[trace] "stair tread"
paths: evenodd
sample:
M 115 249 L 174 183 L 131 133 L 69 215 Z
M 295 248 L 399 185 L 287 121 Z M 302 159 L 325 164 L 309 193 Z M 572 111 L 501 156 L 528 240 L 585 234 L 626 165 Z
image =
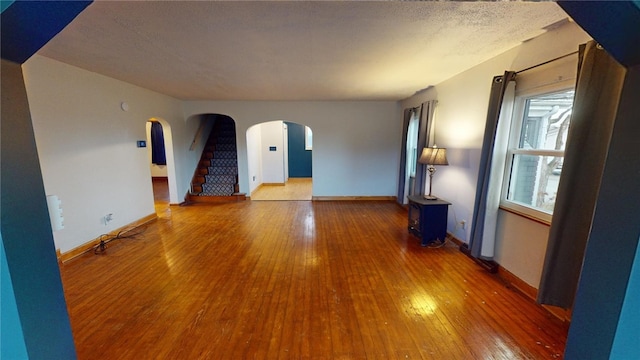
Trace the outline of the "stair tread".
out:
M 214 127 L 205 145 L 195 174 L 192 180 L 192 191 L 189 195 L 200 197 L 228 197 L 233 194 L 237 194 L 239 185 L 237 180 L 238 170 L 235 123 L 229 119 L 224 118 L 215 123 Z

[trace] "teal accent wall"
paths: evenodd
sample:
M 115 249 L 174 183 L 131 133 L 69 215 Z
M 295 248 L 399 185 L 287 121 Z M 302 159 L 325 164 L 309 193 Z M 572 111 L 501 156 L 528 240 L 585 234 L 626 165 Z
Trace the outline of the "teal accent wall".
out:
M 0 3 L 0 13 L 2 12 L 9 6 L 14 2 L 13 0 L 9 1 L 10 0 L 2 0 Z
M 4 250 L 4 246 L 0 233 L 0 317 L 1 321 L 0 342 L 0 359 L 27 359 L 27 353 L 21 326 L 11 279 Z
M 558 4 L 611 55 L 629 70 L 626 78 L 622 98 L 619 104 L 614 133 L 611 141 L 589 240 L 586 251 L 565 352 L 565 359 L 640 359 L 640 332 L 638 328 L 640 297 L 640 257 L 637 252 L 640 233 L 640 195 L 637 190 L 640 185 L 640 160 L 636 157 L 627 155 L 637 153 L 637 140 L 640 133 L 640 124 L 637 120 L 638 111 L 637 96 L 640 92 L 640 10 L 640 1 L 604 1 L 582 2 L 559 0 Z
M 633 280 L 632 274 L 640 265 L 636 254 L 640 233 L 640 191 L 640 156 L 628 156 L 637 152 L 638 137 L 640 133 L 640 123 L 637 115 L 640 109 L 636 94 L 640 94 L 640 67 L 627 71 L 616 114 L 615 123 L 609 147 L 596 207 L 593 218 L 574 306 L 565 352 L 565 359 L 635 359 L 639 357 L 612 356 L 614 352 L 618 354 L 631 353 L 638 354 L 638 341 L 640 334 L 636 321 L 630 327 L 629 320 L 623 318 L 638 309 L 640 291 L 637 280 Z
M 640 238 L 639 245 L 636 250 L 634 263 L 627 287 L 625 298 L 611 352 L 610 359 L 640 359 L 640 346 L 638 342 L 640 339 L 640 329 L 637 324 L 640 324 Z
M 92 2 L 76 0 L 78 1 L 18 1 L 5 8 L 1 14 L 0 25 L 2 38 L 0 44 L 2 59 L 8 60 L 18 63 L 23 63 L 28 59 L 72 21 L 78 14 Z
M 92 2 L 88 1 L 26 1 L 16 2 L 3 0 L 1 4 L 1 52 L 0 157 L 0 271 L 1 290 L 0 329 L 0 359 L 76 359 L 75 348 L 57 260 L 29 107 L 21 65 L 68 24 Z
M 558 0 L 557 4 L 583 29 L 595 40 L 604 47 L 609 54 L 625 67 L 640 65 L 640 30 L 640 1 L 590 1 Z
M 289 177 L 293 178 L 312 177 L 312 150 L 305 150 L 305 126 L 296 123 L 284 122 L 287 124 L 288 142 L 288 153 L 289 173 Z
M 0 233 L 2 237 L 3 253 L 5 257 L 21 327 L 7 327 L 15 323 L 6 324 L 2 318 L 2 331 L 12 332 L 19 338 L 21 332 L 29 359 L 59 359 L 72 360 L 77 358 L 58 265 L 33 130 L 21 65 L 3 59 L 1 64 L 0 153 Z

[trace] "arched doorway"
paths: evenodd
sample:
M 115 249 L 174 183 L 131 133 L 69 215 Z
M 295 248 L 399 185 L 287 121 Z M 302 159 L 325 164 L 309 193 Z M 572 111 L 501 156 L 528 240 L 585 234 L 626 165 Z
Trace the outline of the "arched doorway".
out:
M 239 192 L 238 173 L 238 157 L 236 140 L 235 120 L 229 116 L 220 114 L 202 114 L 192 116 L 187 120 L 187 125 L 195 130 L 197 125 L 196 134 L 190 148 L 190 153 L 199 158 L 191 183 L 188 199 L 189 202 L 210 202 L 244 200 L 245 194 Z
M 307 126 L 293 122 L 279 120 L 260 123 L 249 128 L 246 133 L 247 141 L 247 154 L 251 200 L 312 200 L 312 130 Z
M 151 179 L 154 196 L 154 203 L 156 203 L 156 212 L 160 211 L 171 203 L 176 204 L 180 202 L 176 184 L 176 180 L 172 133 L 170 124 L 166 120 L 159 118 L 149 118 L 146 123 L 146 144 L 149 161 L 148 165 L 150 168 Z

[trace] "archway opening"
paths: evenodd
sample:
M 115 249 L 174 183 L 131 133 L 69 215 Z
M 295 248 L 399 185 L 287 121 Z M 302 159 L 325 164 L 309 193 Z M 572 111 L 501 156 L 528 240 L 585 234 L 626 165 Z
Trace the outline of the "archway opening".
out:
M 202 114 L 193 116 L 188 119 L 187 125 L 195 130 L 195 136 L 190 148 L 190 156 L 196 161 L 192 163 L 197 164 L 191 181 L 189 193 L 187 197 L 189 202 L 210 202 L 240 200 L 245 200 L 245 194 L 240 192 L 238 178 L 238 158 L 235 120 L 229 116 L 220 114 Z
M 312 138 L 313 133 L 311 128 L 303 124 L 281 120 L 260 123 L 249 128 L 246 133 L 247 147 L 248 172 L 250 188 L 250 199 L 255 200 L 312 200 L 313 154 Z
M 149 162 L 148 163 L 150 170 L 152 187 L 154 198 L 154 203 L 158 214 L 167 210 L 170 203 L 179 203 L 176 182 L 175 166 L 173 148 L 173 139 L 170 125 L 166 120 L 154 117 L 147 120 L 146 125 L 146 144 Z

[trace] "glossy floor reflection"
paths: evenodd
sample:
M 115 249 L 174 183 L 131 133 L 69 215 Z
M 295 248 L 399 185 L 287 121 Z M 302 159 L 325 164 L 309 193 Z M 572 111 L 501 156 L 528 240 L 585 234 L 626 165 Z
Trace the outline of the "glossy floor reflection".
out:
M 171 211 L 149 226 L 141 237 L 113 242 L 104 255 L 87 254 L 62 265 L 61 271 L 79 359 L 510 359 L 561 358 L 566 338 L 566 326 L 485 271 L 449 243 L 438 249 L 420 247 L 418 239 L 407 234 L 407 211 L 392 202 L 245 201 L 219 204 L 171 207 Z
M 312 178 L 289 178 L 284 185 L 269 185 L 261 186 L 251 194 L 251 200 L 257 201 L 266 200 L 312 200 Z

